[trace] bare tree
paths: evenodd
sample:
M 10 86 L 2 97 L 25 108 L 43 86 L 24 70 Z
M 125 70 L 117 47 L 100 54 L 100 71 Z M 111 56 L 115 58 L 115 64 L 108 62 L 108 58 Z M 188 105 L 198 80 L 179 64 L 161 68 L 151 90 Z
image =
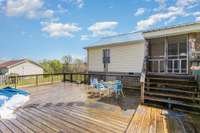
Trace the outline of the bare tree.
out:
M 72 57 L 69 55 L 62 57 L 63 65 L 63 72 L 70 72 L 70 68 L 69 65 L 70 65 L 72 61 Z

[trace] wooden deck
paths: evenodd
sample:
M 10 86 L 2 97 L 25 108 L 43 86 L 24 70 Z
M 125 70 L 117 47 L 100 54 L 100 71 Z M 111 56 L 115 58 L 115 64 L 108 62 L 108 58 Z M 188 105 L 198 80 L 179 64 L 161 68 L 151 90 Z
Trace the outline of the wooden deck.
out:
M 129 106 L 125 106 L 127 110 L 124 110 L 120 107 L 121 105 L 118 100 L 114 99 L 87 99 L 88 86 L 72 84 L 68 83 L 64 84 L 62 83 L 53 85 L 29 88 L 23 88 L 31 92 L 31 98 L 29 102 L 23 107 L 19 108 L 16 112 L 16 119 L 4 120 L 0 120 L 0 132 L 3 133 L 88 133 L 134 133 L 180 133 L 196 133 L 196 130 L 191 127 L 190 123 L 179 117 L 176 113 L 169 111 L 152 107 L 141 105 L 138 106 L 138 97 L 127 97 L 122 100 L 127 103 L 128 102 Z
M 91 132 L 94 133 L 111 133 L 109 132 L 117 133 L 121 132 L 121 133 L 125 132 L 127 126 L 130 119 L 127 117 L 123 117 L 110 112 L 95 110 L 97 109 L 91 109 L 86 107 L 74 106 L 69 106 L 61 103 L 61 104 L 54 105 L 48 104 L 41 107 L 29 106 L 31 107 L 22 108 L 17 111 L 17 115 L 16 119 L 6 120 L 1 120 L 0 123 L 0 128 L 1 132 L 6 133 L 12 133 L 10 132 L 19 133 L 30 133 L 34 132 L 39 133 L 43 132 L 52 133 L 58 132 L 83 133 Z
M 127 133 L 200 133 L 196 129 L 191 123 L 190 121 L 187 121 L 186 115 L 182 113 L 174 112 L 162 109 L 151 107 L 143 105 L 140 105 L 137 109 L 136 113 L 133 116 L 131 120 L 127 129 Z

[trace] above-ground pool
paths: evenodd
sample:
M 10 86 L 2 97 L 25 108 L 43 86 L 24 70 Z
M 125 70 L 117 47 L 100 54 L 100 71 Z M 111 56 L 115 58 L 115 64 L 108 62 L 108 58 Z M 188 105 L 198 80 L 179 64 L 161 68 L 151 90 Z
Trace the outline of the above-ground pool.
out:
M 13 114 L 16 109 L 21 106 L 29 100 L 29 95 L 31 95 L 27 92 L 23 90 L 18 89 L 10 87 L 5 87 L 7 88 L 0 89 L 0 118 L 2 119 L 6 119 L 15 118 L 15 115 Z

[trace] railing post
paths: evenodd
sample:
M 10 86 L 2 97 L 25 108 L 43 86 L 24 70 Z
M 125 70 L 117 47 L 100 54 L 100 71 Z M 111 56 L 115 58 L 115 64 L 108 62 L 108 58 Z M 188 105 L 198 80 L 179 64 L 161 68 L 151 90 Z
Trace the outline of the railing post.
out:
M 143 81 L 141 84 L 141 103 L 144 104 L 144 95 L 145 83 Z
M 17 76 L 16 75 L 14 80 L 15 82 L 15 89 L 17 86 Z
M 36 75 L 36 86 L 40 85 L 38 83 L 38 75 Z
M 86 74 L 84 74 L 84 84 L 87 84 L 86 78 Z
M 71 72 L 70 77 L 70 82 L 74 81 L 73 80 L 73 74 Z
M 89 85 L 90 84 L 90 80 L 91 76 L 92 75 L 88 74 L 88 79 L 87 84 Z
M 66 82 L 66 75 L 67 74 L 63 73 L 63 82 Z
M 52 85 L 53 83 L 54 78 L 53 80 L 53 74 L 51 74 L 51 81 Z

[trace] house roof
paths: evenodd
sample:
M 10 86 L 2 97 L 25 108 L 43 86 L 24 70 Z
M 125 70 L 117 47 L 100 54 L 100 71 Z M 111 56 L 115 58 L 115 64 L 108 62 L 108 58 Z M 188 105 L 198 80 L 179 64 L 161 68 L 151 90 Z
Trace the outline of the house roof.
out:
M 182 27 L 190 26 L 198 24 L 200 24 L 200 20 L 199 22 L 187 23 L 175 25 L 162 27 L 159 28 L 149 29 L 142 32 L 145 33 L 152 32 L 165 30 L 170 29 Z
M 113 36 L 103 38 L 98 41 L 94 44 L 90 45 L 84 48 L 86 49 L 95 47 L 99 47 L 111 45 L 118 45 L 122 43 L 123 42 L 134 42 L 132 43 L 137 42 L 144 41 L 144 38 L 141 32 L 132 32 L 134 33 L 120 34 Z
M 200 32 L 200 22 L 196 22 L 194 23 L 190 23 L 178 25 L 170 26 L 171 27 L 166 27 L 155 29 L 144 31 L 143 32 L 144 38 L 147 39 L 156 38 L 160 37 L 173 36 L 178 35 L 191 33 L 196 32 Z
M 30 62 L 40 67 L 42 67 L 40 65 L 30 60 L 26 59 L 21 59 L 19 60 L 14 60 L 6 61 L 2 63 L 0 63 L 0 69 L 5 68 L 10 68 L 23 63 L 28 61 L 29 62 Z
M 157 37 L 164 36 L 180 34 L 189 33 L 195 31 L 200 31 L 200 22 L 193 22 L 195 23 L 190 23 L 177 25 L 165 27 L 153 29 L 148 30 L 139 32 L 128 33 L 126 34 L 121 34 L 114 36 L 112 36 L 100 39 L 99 41 L 93 44 L 83 48 L 86 48 L 84 49 L 99 47 L 107 46 L 112 45 L 122 45 L 122 43 L 129 42 L 137 42 L 144 41 L 145 39 Z M 167 33 L 167 30 L 173 30 L 171 29 L 176 29 L 173 31 L 168 31 Z M 178 29 L 181 28 L 183 29 Z

